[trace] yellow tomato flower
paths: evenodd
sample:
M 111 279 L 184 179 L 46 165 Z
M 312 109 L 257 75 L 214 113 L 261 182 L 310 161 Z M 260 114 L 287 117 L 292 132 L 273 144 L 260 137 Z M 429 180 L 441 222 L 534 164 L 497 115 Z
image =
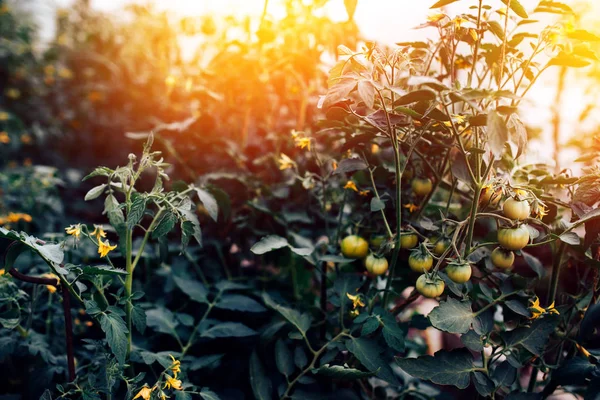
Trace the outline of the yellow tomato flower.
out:
M 98 254 L 100 254 L 100 257 L 105 257 L 107 256 L 109 252 L 117 248 L 117 245 L 110 245 L 109 241 L 105 241 L 99 240 L 98 246 Z
M 416 205 L 412 203 L 410 203 L 408 204 L 403 205 L 404 208 L 407 208 L 410 213 L 412 213 L 420 208 Z
M 5 91 L 5 95 L 9 98 L 14 99 L 18 99 L 21 95 L 21 93 L 19 89 L 15 88 L 7 88 Z
M 144 386 L 136 395 L 133 399 L 136 400 L 134 399 L 140 398 L 144 400 L 149 400 L 151 396 L 151 394 L 154 389 L 155 388 L 150 388 L 146 386 Z
M 362 190 L 358 192 L 360 196 L 369 196 L 367 195 L 371 192 L 368 190 Z
M 589 358 L 591 354 L 590 355 L 589 351 L 582 346 L 577 343 L 575 343 L 576 348 L 587 358 Z
M 73 236 L 77 239 L 79 239 L 81 234 L 81 224 L 78 224 L 74 225 L 70 225 L 69 227 L 65 228 L 66 233 Z
M 59 281 L 57 277 L 52 273 L 45 273 L 39 276 L 42 278 L 53 279 L 54 279 L 57 285 L 59 282 Z M 57 291 L 57 287 L 54 285 L 46 285 L 46 288 L 50 294 L 54 293 Z
M 332 168 L 334 171 L 337 170 L 338 166 L 338 164 L 335 160 L 333 161 L 332 162 Z
M 1 113 L 0 111 L 0 121 L 7 121 L 10 117 L 10 115 L 6 112 L 2 111 Z
M 347 293 L 347 297 L 352 301 L 353 305 L 353 309 L 355 309 L 358 307 L 356 306 L 364 307 L 365 305 L 365 303 L 361 300 L 360 295 L 352 295 L 349 293 Z
M 311 139 L 306 137 L 299 137 L 294 139 L 296 147 L 298 147 L 302 149 L 307 148 L 308 151 L 310 151 Z
M 460 125 L 464 123 L 466 119 L 466 117 L 462 115 L 457 114 L 453 114 L 451 117 L 455 124 Z M 451 121 L 444 121 L 443 124 L 448 127 L 451 127 L 452 125 Z
M 172 355 L 168 355 L 170 356 L 172 360 L 172 364 L 170 368 L 174 375 L 174 378 L 176 378 L 178 373 L 182 372 L 181 371 L 180 364 L 181 364 L 179 360 L 176 360 Z
M 165 384 L 163 388 L 167 388 L 168 389 L 172 388 L 176 390 L 182 390 L 182 382 L 179 380 L 170 376 L 169 374 L 165 374 L 166 378 Z
M 32 141 L 32 139 L 30 135 L 28 134 L 23 134 L 20 139 L 23 144 L 30 144 Z
M 0 270 L 0 276 L 1 276 L 5 275 L 5 269 L 3 268 L 1 269 Z
M 99 242 L 101 239 L 106 237 L 106 233 L 100 225 L 94 225 L 94 231 L 92 231 L 91 235 L 97 239 Z
M 555 314 L 559 315 L 559 311 L 555 309 L 555 303 L 553 302 L 549 307 L 545 309 L 539 305 L 539 298 L 536 296 L 535 300 L 529 300 L 531 304 L 529 308 L 529 309 L 532 313 L 532 317 L 529 319 L 536 319 L 545 314 Z
M 356 192 L 358 192 L 358 189 L 356 185 L 353 181 L 349 180 L 345 185 L 343 188 L 344 189 L 350 189 Z
M 59 76 L 64 79 L 71 79 L 73 76 L 73 74 L 71 70 L 67 68 L 63 67 L 61 67 L 60 69 L 59 67 L 58 74 Z
M 380 150 L 380 149 L 379 145 L 378 145 L 374 143 L 371 146 L 371 153 L 374 154 L 378 154 Z
M 278 161 L 279 165 L 279 169 L 282 170 L 289 169 L 294 167 L 295 163 L 291 158 L 283 153 L 281 153 L 280 158 Z
M 0 134 L 0 143 L 5 144 L 11 143 L 9 142 L 11 141 L 10 137 L 6 131 L 1 131 Z
M 170 75 L 166 78 L 165 79 L 165 84 L 170 87 L 174 86 L 176 83 L 176 78 L 174 76 Z

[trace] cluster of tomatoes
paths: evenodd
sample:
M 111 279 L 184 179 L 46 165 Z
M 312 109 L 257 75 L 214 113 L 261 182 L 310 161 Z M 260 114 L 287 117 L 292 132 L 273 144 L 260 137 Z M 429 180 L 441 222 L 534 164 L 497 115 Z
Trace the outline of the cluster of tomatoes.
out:
M 415 285 L 418 292 L 425 297 L 432 298 L 438 297 L 444 292 L 445 286 L 444 280 L 437 274 L 437 265 L 434 269 L 434 261 L 444 257 L 448 253 L 448 249 L 453 243 L 448 237 L 435 238 L 432 242 L 426 241 L 419 245 L 419 239 L 417 233 L 409 231 L 400 233 L 400 248 L 412 250 L 407 262 L 410 269 L 421 274 L 417 280 Z M 495 267 L 506 270 L 512 267 L 515 259 L 514 251 L 522 250 L 530 241 L 529 229 L 521 223 L 531 215 L 531 207 L 527 199 L 521 199 L 518 194 L 505 200 L 502 207 L 502 212 L 505 217 L 516 222 L 513 226 L 500 228 L 497 235 L 498 247 L 491 252 L 491 262 Z M 341 245 L 342 254 L 347 258 L 363 259 L 366 270 L 371 274 L 377 276 L 385 274 L 388 269 L 388 262 L 386 258 L 369 252 L 369 242 L 358 235 L 350 235 L 343 239 Z M 459 257 L 447 263 L 444 271 L 449 279 L 458 284 L 463 284 L 470 280 L 472 273 L 472 266 L 469 261 Z M 416 196 L 427 196 L 432 189 L 432 182 L 427 179 L 414 179 L 411 186 Z M 494 206 L 498 205 L 501 196 L 494 195 L 490 196 L 490 192 L 482 194 L 481 200 Z M 372 240 L 371 245 L 378 247 L 382 241 Z

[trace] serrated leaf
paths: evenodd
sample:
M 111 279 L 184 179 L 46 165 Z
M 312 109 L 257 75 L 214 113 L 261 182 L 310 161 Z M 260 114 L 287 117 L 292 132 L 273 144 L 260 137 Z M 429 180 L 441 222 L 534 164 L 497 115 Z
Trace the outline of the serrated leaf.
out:
M 175 330 L 179 324 L 175 318 L 174 314 L 169 310 L 165 308 L 158 308 L 154 309 L 146 310 L 146 320 L 147 326 L 151 327 L 158 332 L 174 335 Z
M 146 197 L 139 195 L 134 198 L 130 210 L 127 216 L 127 225 L 128 229 L 133 229 L 133 227 L 139 223 L 143 216 L 144 212 L 146 208 Z
M 365 320 L 367 321 L 363 324 L 361 332 L 361 336 L 366 336 L 374 332 L 378 329 L 380 324 L 378 319 L 376 317 L 372 316 Z
M 442 302 L 429 313 L 428 317 L 434 327 L 446 332 L 463 334 L 468 332 L 474 321 L 475 316 L 473 312 L 469 301 L 460 301 L 453 298 L 449 298 L 444 302 Z
M 383 201 L 376 197 L 371 198 L 370 207 L 371 212 L 375 212 L 380 211 L 385 209 L 385 204 Z
M 258 255 L 264 254 L 271 251 L 285 247 L 289 245 L 288 240 L 280 236 L 276 235 L 269 235 L 264 237 L 258 242 L 251 247 L 250 251 Z
M 402 96 L 394 101 L 394 106 L 400 106 L 409 104 L 414 103 L 420 101 L 432 101 L 437 99 L 437 92 L 427 89 L 419 89 L 421 90 L 416 90 L 408 93 Z
M 505 302 L 506 306 L 517 314 L 530 318 L 532 315 L 528 308 L 521 302 L 518 300 L 509 300 Z
M 266 311 L 266 308 L 259 303 L 255 300 L 247 296 L 236 294 L 229 294 L 221 297 L 216 305 L 217 308 L 238 311 L 251 312 L 258 313 Z
M 219 396 L 217 394 L 206 388 L 202 388 L 202 389 L 200 392 L 200 396 L 205 400 L 220 400 Z
M 479 352 L 479 351 L 483 350 L 483 343 L 480 335 L 473 330 L 469 330 L 469 331 L 461 336 L 461 342 L 469 349 L 473 351 Z
M 263 293 L 263 299 L 266 306 L 278 312 L 289 322 L 293 325 L 304 335 L 309 328 L 310 328 L 311 322 L 310 316 L 307 314 L 303 314 L 297 311 L 280 305 L 274 302 L 270 296 L 266 293 Z
M 102 265 L 98 266 L 86 266 L 80 267 L 84 275 L 92 276 L 103 275 L 128 275 L 127 271 L 107 265 Z
M 496 366 L 492 375 L 492 379 L 496 384 L 497 386 L 501 386 L 510 387 L 516 381 L 517 375 L 517 370 L 515 367 L 511 366 L 509 362 L 504 361 Z
M 393 372 L 387 362 L 382 359 L 381 354 L 384 350 L 379 347 L 375 341 L 362 337 L 360 338 L 354 338 L 350 339 L 345 342 L 347 349 L 370 371 L 374 373 L 380 378 L 392 384 L 399 384 Z
M 161 218 L 157 225 L 152 232 L 152 238 L 156 239 L 161 237 L 165 235 L 171 231 L 174 227 L 177 221 L 177 217 L 174 213 L 170 211 L 166 211 L 166 212 Z
M 218 210 L 219 212 L 218 204 L 215 198 L 211 193 L 204 189 L 196 188 L 196 192 L 200 200 L 204 206 L 211 218 L 216 222 L 218 218 Z
M 193 300 L 200 303 L 206 303 L 209 301 L 207 299 L 208 291 L 205 286 L 201 283 L 197 281 L 184 277 L 173 276 L 173 280 L 178 287 Z
M 235 322 L 224 322 L 216 325 L 208 329 L 201 334 L 202 337 L 211 338 L 239 337 L 243 337 L 252 336 L 258 333 L 252 329 L 241 323 Z
M 504 152 L 505 146 L 509 139 L 508 129 L 503 117 L 499 113 L 492 109 L 487 115 L 487 142 L 492 152 L 496 158 L 500 158 Z
M 144 334 L 146 327 L 146 313 L 144 309 L 140 307 L 136 306 L 135 305 L 132 309 L 132 320 L 134 327 L 135 325 L 136 330 L 142 334 Z
M 128 345 L 127 336 L 128 330 L 126 325 L 121 316 L 111 312 L 112 313 L 102 313 L 99 318 L 101 328 L 105 334 L 107 342 L 120 365 L 124 365 L 127 352 L 127 343 Z
M 495 387 L 494 383 L 487 375 L 480 371 L 473 371 L 472 374 L 472 380 L 477 391 L 481 396 L 487 397 L 494 391 Z
M 107 186 L 107 184 L 101 184 L 89 190 L 86 194 L 84 198 L 85 201 L 88 201 L 93 200 L 99 197 Z
M 361 371 L 357 369 L 346 366 L 334 365 L 325 364 L 317 369 L 313 369 L 312 372 L 315 374 L 325 376 L 329 378 L 347 380 L 362 379 L 374 375 L 377 371 L 373 372 L 369 372 Z
M 501 0 L 505 5 L 509 5 L 509 8 L 519 16 L 519 17 L 524 18 L 528 18 L 528 15 L 526 11 L 523 6 L 522 6 L 518 0 L 510 0 L 510 4 L 508 0 Z
M 438 351 L 432 356 L 423 356 L 416 358 L 401 358 L 396 360 L 399 365 L 404 371 L 413 376 L 422 379 L 430 380 L 434 383 L 442 385 L 452 385 L 464 390 L 469 386 L 470 378 L 470 373 L 475 369 L 473 356 L 468 350 L 463 348 L 450 351 L 442 350 Z
M 523 346 L 527 350 L 535 355 L 540 356 L 545 346 L 549 339 L 549 335 L 553 332 L 558 323 L 558 318 L 554 318 L 553 316 L 544 316 L 546 317 L 536 319 L 531 325 L 531 327 L 520 327 L 508 332 L 500 333 L 507 347 Z

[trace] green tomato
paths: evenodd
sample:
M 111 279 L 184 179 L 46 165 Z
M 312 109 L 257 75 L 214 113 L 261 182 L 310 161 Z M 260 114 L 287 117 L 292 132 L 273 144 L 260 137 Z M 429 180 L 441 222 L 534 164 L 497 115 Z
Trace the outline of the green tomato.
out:
M 498 268 L 503 269 L 507 269 L 511 268 L 515 260 L 515 256 L 513 252 L 509 250 L 504 249 L 500 247 L 498 247 L 492 251 L 491 256 L 491 260 L 493 265 Z
M 499 230 L 498 233 L 497 239 L 501 247 L 505 249 L 515 251 L 520 250 L 526 246 L 529 242 L 530 237 L 529 232 L 525 226 L 520 226 L 516 228 L 504 228 Z
M 513 198 L 509 198 L 504 202 L 503 207 L 503 214 L 508 218 L 521 221 L 529 217 L 531 210 L 529 202 L 525 200 L 517 200 Z
M 447 249 L 450 245 L 451 243 L 449 239 L 445 238 L 441 238 L 436 241 L 435 242 L 432 251 L 436 256 L 441 256 Z
M 377 257 L 373 254 L 369 254 L 365 259 L 364 262 L 366 268 L 369 273 L 377 276 L 385 274 L 388 269 L 388 260 L 384 257 Z
M 470 279 L 472 272 L 472 268 L 470 263 L 466 261 L 455 261 L 449 263 L 445 269 L 445 271 L 449 278 L 455 283 L 462 284 L 466 282 Z
M 427 278 L 426 274 L 422 274 L 416 281 L 416 288 L 419 293 L 425 297 L 430 298 L 435 298 L 439 296 L 443 293 L 445 288 L 445 284 L 443 280 L 438 276 Z
M 351 235 L 346 237 L 342 240 L 341 247 L 342 254 L 347 258 L 363 258 L 367 256 L 368 252 L 369 246 L 367 241 L 361 237 L 356 235 Z
M 432 190 L 433 186 L 432 181 L 428 178 L 416 178 L 412 181 L 411 185 L 414 195 L 422 197 L 427 196 Z
M 433 265 L 433 257 L 429 254 L 424 254 L 418 249 L 412 251 L 410 257 L 409 255 L 408 264 L 412 271 L 419 272 L 421 273 L 430 271 Z
M 418 236 L 414 233 L 401 233 L 400 242 L 400 247 L 403 249 L 410 249 L 415 247 L 418 243 Z

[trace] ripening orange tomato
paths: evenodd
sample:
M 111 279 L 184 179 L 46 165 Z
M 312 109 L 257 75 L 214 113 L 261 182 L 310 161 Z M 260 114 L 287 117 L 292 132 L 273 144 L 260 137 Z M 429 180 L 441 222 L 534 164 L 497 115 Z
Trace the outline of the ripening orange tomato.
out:
M 357 235 L 351 235 L 346 237 L 342 241 L 341 246 L 341 250 L 344 257 L 351 258 L 363 258 L 367 256 L 368 252 L 369 246 L 367 241 L 361 237 Z

